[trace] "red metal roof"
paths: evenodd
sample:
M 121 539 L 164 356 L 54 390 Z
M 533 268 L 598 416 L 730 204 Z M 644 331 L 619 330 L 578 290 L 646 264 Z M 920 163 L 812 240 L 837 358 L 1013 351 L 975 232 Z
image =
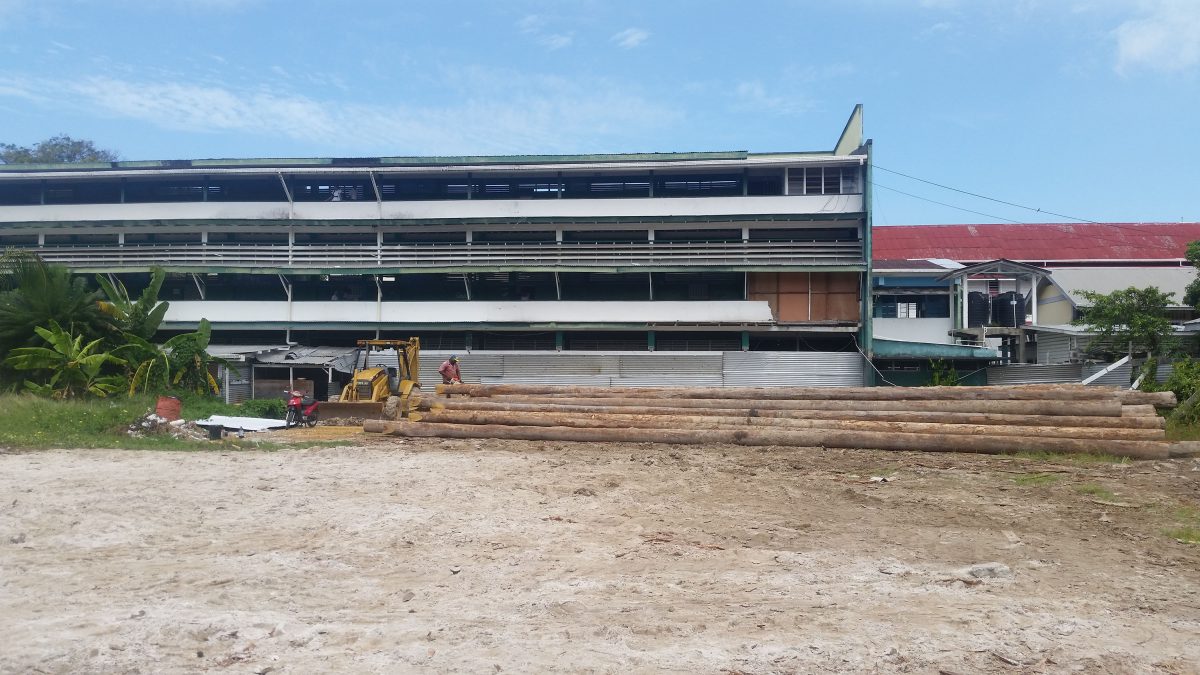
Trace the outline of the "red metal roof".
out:
M 965 263 L 987 261 L 1001 258 L 1037 264 L 1055 261 L 1105 261 L 1170 260 L 1183 259 L 1189 242 L 1200 240 L 1200 222 L 1184 223 L 1114 223 L 1096 224 L 1078 223 L 875 226 L 872 231 L 872 260 L 927 258 L 943 258 Z

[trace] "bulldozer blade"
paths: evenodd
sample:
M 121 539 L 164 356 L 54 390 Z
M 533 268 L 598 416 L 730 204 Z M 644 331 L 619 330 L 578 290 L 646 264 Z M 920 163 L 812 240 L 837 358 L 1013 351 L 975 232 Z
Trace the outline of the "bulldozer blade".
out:
M 383 417 L 383 402 L 321 402 L 319 409 L 321 419 L 346 418 L 379 419 Z

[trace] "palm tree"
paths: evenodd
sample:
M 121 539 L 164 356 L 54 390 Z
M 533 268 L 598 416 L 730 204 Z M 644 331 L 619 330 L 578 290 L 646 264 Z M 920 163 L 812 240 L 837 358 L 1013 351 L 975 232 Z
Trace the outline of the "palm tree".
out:
M 0 257 L 0 355 L 18 347 L 31 346 L 39 343 L 35 328 L 48 326 L 53 322 L 65 327 L 67 332 L 90 339 L 104 338 L 112 335 L 117 331 L 111 319 L 104 314 L 99 304 L 101 297 L 100 291 L 90 289 L 85 279 L 73 276 L 66 267 L 48 264 L 32 253 L 10 249 Z

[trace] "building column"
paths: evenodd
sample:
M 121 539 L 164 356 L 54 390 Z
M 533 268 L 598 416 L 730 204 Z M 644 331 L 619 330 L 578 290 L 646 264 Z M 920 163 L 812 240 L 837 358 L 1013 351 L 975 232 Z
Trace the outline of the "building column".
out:
M 564 331 L 556 331 L 554 335 L 555 343 L 555 350 L 560 352 L 563 350 L 564 342 Z
M 647 347 L 648 351 L 653 352 L 656 350 L 656 335 L 655 331 L 647 331 Z
M 748 352 L 750 349 L 749 345 L 750 341 L 750 335 L 749 331 L 742 331 L 740 336 L 741 340 L 741 350 L 744 352 Z

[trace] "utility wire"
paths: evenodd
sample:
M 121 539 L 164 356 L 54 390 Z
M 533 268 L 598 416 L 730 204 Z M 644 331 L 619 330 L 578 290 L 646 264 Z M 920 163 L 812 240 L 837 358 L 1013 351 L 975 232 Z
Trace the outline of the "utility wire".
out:
M 963 194 L 1018 208 L 1037 212 L 1081 222 L 1095 224 L 1102 224 L 1097 221 L 1071 216 L 1003 200 L 949 186 L 883 167 L 877 164 L 872 164 L 873 168 L 931 185 Z
M 1097 221 L 1080 218 L 1015 203 L 953 187 L 873 164 L 873 168 L 948 190 L 1010 206 L 1072 220 L 1087 224 L 1093 224 L 1117 230 L 1121 230 L 1142 236 L 1148 234 L 1144 230 L 1115 223 L 1104 223 Z M 944 203 L 907 193 L 872 182 L 873 185 L 919 199 L 999 220 L 1004 220 L 1017 224 L 1030 224 L 1023 222 L 983 213 Z M 1130 242 L 1103 237 L 1093 233 L 1089 233 L 1094 240 L 1107 242 L 1119 246 L 1128 246 Z
M 1022 222 L 973 210 L 947 203 L 934 200 L 880 184 L 874 181 L 870 181 L 872 186 L 880 188 L 894 192 L 920 200 L 963 211 L 993 219 L 1018 224 L 1023 224 Z

